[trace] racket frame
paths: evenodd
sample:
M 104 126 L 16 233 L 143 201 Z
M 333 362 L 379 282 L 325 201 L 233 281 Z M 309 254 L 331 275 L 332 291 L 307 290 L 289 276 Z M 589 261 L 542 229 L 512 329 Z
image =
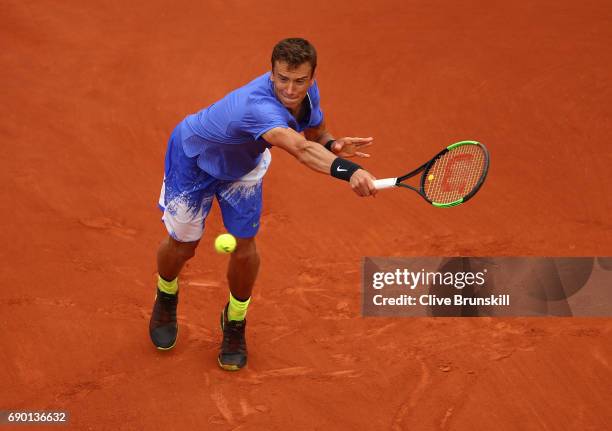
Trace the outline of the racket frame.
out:
M 393 186 L 407 188 L 416 192 L 420 195 L 428 202 L 436 207 L 445 208 L 457 206 L 471 199 L 481 187 L 487 175 L 489 167 L 489 155 L 488 151 L 484 145 L 477 141 L 466 140 L 454 143 L 445 148 L 438 153 L 427 162 L 410 172 L 402 176 L 395 178 L 388 178 L 375 181 L 377 189 L 389 188 Z M 424 192 L 427 175 L 432 166 L 439 157 L 451 150 L 462 145 L 477 145 L 484 151 L 484 168 L 478 182 L 467 195 L 455 201 L 447 203 L 440 203 L 431 201 Z M 411 178 L 417 175 L 423 171 L 418 188 L 402 183 L 407 179 Z

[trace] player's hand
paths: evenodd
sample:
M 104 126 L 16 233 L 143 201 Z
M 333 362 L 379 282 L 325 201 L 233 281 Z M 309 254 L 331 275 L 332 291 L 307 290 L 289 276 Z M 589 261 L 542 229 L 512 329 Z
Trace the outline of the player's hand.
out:
M 352 137 L 343 137 L 335 140 L 331 147 L 333 153 L 342 158 L 361 157 L 366 158 L 371 156 L 369 154 L 362 152 L 363 149 L 373 144 L 373 138 L 371 137 L 366 138 Z
M 350 184 L 354 192 L 358 195 L 362 197 L 373 196 L 378 192 L 374 185 L 374 181 L 376 178 L 364 169 L 359 169 L 353 173 L 350 179 Z

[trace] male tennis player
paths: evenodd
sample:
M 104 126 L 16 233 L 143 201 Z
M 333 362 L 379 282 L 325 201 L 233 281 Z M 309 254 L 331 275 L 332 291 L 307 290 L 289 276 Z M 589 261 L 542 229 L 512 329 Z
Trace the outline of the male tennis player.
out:
M 164 213 L 162 219 L 170 235 L 160 244 L 157 257 L 158 271 L 157 294 L 149 326 L 151 340 L 158 349 L 170 349 L 175 345 L 178 331 L 176 312 L 178 297 L 178 276 L 184 264 L 193 256 L 204 229 L 204 224 L 215 196 L 218 201 L 226 229 L 237 238 L 237 246 L 230 258 L 227 275 L 230 293 L 228 302 L 221 313 L 223 338 L 218 358 L 219 365 L 226 370 L 238 370 L 247 363 L 247 351 L 245 335 L 246 315 L 260 260 L 255 243 L 262 206 L 262 180 L 271 160 L 270 147 L 279 147 L 313 170 L 348 182 L 358 196 L 370 196 L 376 193 L 371 174 L 346 158 L 370 156 L 361 150 L 372 144 L 372 138 L 334 138 L 326 128 L 319 102 L 319 92 L 314 76 L 317 60 L 315 48 L 305 39 L 292 38 L 281 41 L 274 47 L 271 60 L 272 70 L 229 94 L 219 101 L 196 113 L 188 116 L 175 128 L 169 140 L 165 161 L 165 174 L 159 204 Z

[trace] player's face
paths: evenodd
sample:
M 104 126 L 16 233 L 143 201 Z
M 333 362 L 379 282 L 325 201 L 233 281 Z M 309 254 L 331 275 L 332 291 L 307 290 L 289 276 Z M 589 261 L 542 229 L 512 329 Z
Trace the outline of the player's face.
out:
M 297 110 L 305 97 L 309 88 L 312 84 L 314 80 L 314 76 L 312 76 L 312 66 L 307 62 L 302 64 L 295 68 L 291 68 L 287 63 L 276 61 L 272 71 L 271 78 L 273 83 L 276 96 L 284 106 L 293 111 Z

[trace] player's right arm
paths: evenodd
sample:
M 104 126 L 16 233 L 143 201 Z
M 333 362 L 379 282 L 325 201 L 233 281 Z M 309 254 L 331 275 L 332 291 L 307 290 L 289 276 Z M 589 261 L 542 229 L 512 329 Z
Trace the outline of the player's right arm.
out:
M 343 170 L 342 165 L 337 166 L 343 162 L 352 163 L 343 159 L 339 159 L 336 155 L 326 149 L 319 143 L 307 140 L 306 138 L 291 128 L 275 127 L 263 134 L 262 136 L 266 141 L 272 145 L 283 149 L 314 171 L 330 175 L 332 164 L 336 169 Z M 377 190 L 374 186 L 375 177 L 361 167 L 353 172 L 349 179 L 352 189 L 360 196 L 366 196 L 375 195 Z

